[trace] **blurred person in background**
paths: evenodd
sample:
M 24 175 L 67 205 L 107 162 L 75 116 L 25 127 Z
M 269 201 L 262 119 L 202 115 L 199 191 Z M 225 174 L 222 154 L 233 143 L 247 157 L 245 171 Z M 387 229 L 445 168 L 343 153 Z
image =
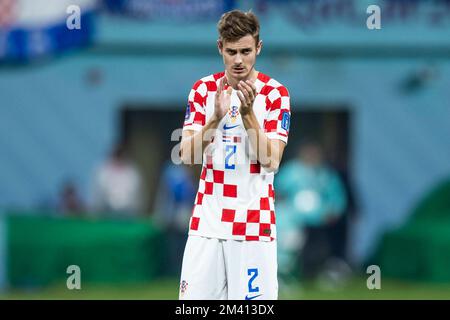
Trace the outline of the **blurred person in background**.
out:
M 290 161 L 280 170 L 276 185 L 279 197 L 279 205 L 280 213 L 278 220 L 280 231 L 280 251 L 286 255 L 289 265 L 287 272 L 295 272 L 295 261 L 300 252 L 300 263 L 301 277 L 305 279 L 313 278 L 323 272 L 336 278 L 348 274 L 349 268 L 343 258 L 337 256 L 333 250 L 334 246 L 332 242 L 337 240 L 331 238 L 331 230 L 346 210 L 347 202 L 347 193 L 344 185 L 336 170 L 325 163 L 323 148 L 319 143 L 313 140 L 308 140 L 300 145 L 298 157 Z
M 71 181 L 66 181 L 62 186 L 59 196 L 58 206 L 58 210 L 62 213 L 66 215 L 73 216 L 77 216 L 82 215 L 85 210 L 85 206 L 80 196 L 77 188 L 75 184 Z
M 97 170 L 94 179 L 93 201 L 92 206 L 96 214 L 107 215 L 113 217 L 135 217 L 141 214 L 143 209 L 143 185 L 141 176 L 139 171 L 134 163 L 130 158 L 127 151 L 127 147 L 125 143 L 119 143 L 114 148 L 110 156 Z
M 164 165 L 161 175 L 156 198 L 154 218 L 156 222 L 164 229 L 168 242 L 168 260 L 166 272 L 171 275 L 179 275 L 179 266 L 181 266 L 184 247 L 187 235 L 186 234 L 189 225 L 189 221 L 192 211 L 192 203 L 195 197 L 195 187 L 192 173 L 188 167 L 173 164 L 171 161 L 167 161 Z

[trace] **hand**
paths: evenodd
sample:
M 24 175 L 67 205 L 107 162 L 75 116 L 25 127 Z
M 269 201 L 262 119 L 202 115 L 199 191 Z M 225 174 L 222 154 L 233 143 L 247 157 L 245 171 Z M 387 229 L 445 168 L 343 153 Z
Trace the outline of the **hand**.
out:
M 250 113 L 253 109 L 253 103 L 257 94 L 256 88 L 253 82 L 249 80 L 244 81 L 240 81 L 238 84 L 238 88 L 241 90 L 237 92 L 239 98 L 241 102 L 240 110 L 239 110 L 241 115 L 244 116 Z
M 224 76 L 220 81 L 215 97 L 215 106 L 214 115 L 217 120 L 220 121 L 227 113 L 231 103 L 231 95 L 232 89 L 230 86 L 227 90 L 223 90 L 227 80 Z

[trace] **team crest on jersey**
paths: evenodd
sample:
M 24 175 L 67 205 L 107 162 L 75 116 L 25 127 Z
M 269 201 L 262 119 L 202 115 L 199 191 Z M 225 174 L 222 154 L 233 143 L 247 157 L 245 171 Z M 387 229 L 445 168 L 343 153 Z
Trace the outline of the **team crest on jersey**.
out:
M 239 115 L 239 108 L 236 106 L 231 106 L 228 113 L 230 117 L 232 123 L 234 123 Z
M 180 293 L 182 297 L 185 293 L 187 289 L 188 285 L 188 283 L 184 280 L 183 280 L 180 285 Z

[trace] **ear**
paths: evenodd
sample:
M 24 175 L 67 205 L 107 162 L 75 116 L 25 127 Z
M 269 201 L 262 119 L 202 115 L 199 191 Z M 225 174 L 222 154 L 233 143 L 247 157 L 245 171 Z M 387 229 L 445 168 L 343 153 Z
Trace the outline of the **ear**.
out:
M 256 48 L 256 54 L 259 55 L 261 51 L 263 43 L 262 40 L 260 40 Z
M 217 41 L 217 45 L 219 53 L 222 55 L 223 47 L 223 45 L 222 40 L 218 39 Z

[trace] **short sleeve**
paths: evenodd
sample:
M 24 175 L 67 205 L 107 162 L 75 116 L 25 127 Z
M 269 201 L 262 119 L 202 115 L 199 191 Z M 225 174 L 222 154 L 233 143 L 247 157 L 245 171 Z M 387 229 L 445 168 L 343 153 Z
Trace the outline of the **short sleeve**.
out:
M 264 130 L 268 138 L 273 139 L 277 139 L 281 140 L 287 144 L 288 139 L 290 123 L 291 112 L 290 103 L 290 98 L 287 89 L 283 86 L 272 89 L 268 95 L 269 111 L 264 122 Z
M 207 86 L 202 80 L 198 80 L 194 85 L 189 93 L 188 102 L 186 110 L 184 123 L 183 130 L 189 130 L 200 131 L 205 124 L 206 116 L 206 112 L 205 105 L 206 107 Z

